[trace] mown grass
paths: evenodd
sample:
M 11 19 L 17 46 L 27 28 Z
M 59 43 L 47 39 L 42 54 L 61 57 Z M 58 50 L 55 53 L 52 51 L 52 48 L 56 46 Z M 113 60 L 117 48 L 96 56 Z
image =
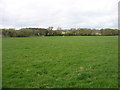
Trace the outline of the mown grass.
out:
M 118 86 L 118 37 L 116 36 L 64 36 L 66 37 L 58 36 L 51 37 L 53 36 L 49 37 L 38 37 L 16 38 L 3 38 L 3 88 L 113 88 Z

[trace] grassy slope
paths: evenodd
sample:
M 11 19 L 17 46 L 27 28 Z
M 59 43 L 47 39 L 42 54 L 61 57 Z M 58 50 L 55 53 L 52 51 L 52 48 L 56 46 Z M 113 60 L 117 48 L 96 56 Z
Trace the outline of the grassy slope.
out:
M 117 43 L 118 37 L 114 36 L 67 36 L 65 37 L 40 37 L 18 38 L 3 38 L 3 87 L 23 87 L 28 88 L 26 87 L 32 88 L 30 87 L 41 88 L 63 88 L 67 87 L 74 88 L 89 88 L 96 87 L 94 88 L 105 87 L 117 87 L 118 81 L 117 83 L 118 62 L 118 57 L 117 53 L 118 49 L 118 45 Z

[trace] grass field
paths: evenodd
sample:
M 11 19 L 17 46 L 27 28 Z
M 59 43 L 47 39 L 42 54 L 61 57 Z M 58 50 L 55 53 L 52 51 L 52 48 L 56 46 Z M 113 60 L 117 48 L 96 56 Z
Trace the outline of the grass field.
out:
M 63 37 L 57 36 L 53 36 L 49 37 L 37 37 L 15 38 L 3 38 L 3 62 L 3 88 L 110 88 L 117 87 L 118 85 L 118 37 L 116 36 L 67 36 Z

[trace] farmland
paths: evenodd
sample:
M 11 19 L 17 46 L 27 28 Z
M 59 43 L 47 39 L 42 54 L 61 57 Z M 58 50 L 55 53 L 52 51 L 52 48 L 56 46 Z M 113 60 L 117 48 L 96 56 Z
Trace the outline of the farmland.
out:
M 2 52 L 3 56 L 1 57 L 3 58 L 2 62 L 3 70 L 2 74 L 3 74 L 2 80 L 3 84 L 3 88 L 113 88 L 118 86 L 118 79 L 117 81 L 118 75 L 118 37 L 116 36 L 64 36 L 66 37 L 58 36 L 47 36 L 43 37 L 11 37 L 13 38 L 7 37 L 3 37 L 2 46 L 3 44 Z

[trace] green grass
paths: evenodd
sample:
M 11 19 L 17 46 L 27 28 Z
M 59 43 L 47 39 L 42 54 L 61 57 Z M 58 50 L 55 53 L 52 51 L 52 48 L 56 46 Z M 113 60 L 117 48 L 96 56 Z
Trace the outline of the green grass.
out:
M 3 88 L 113 88 L 118 86 L 118 79 L 117 81 L 118 75 L 118 37 L 116 36 L 67 36 L 63 37 L 57 36 L 49 37 L 37 37 L 15 38 L 3 38 Z

